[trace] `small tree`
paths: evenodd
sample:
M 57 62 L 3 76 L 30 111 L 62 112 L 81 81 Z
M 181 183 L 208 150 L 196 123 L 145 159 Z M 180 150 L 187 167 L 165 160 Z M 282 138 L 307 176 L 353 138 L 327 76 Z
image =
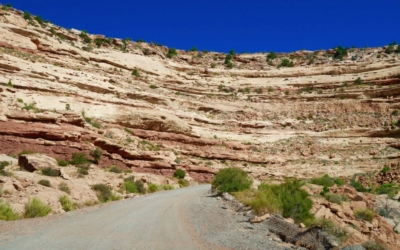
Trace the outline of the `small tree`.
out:
M 176 171 L 174 173 L 174 177 L 178 178 L 179 179 L 183 179 L 185 177 L 186 173 L 184 170 L 180 169 L 176 169 Z
M 193 46 L 189 51 L 193 52 L 198 51 L 197 47 L 195 46 Z
M 361 78 L 359 77 L 355 80 L 355 84 L 362 84 L 363 82 Z
M 90 154 L 94 159 L 96 163 L 97 165 L 102 155 L 102 150 L 100 148 L 96 147 L 96 149 L 90 151 Z
M 249 188 L 252 185 L 253 181 L 251 180 L 246 172 L 239 168 L 224 168 L 226 169 L 221 169 L 216 175 L 212 183 L 213 188 L 215 188 L 221 192 L 230 192 L 228 193 L 242 191 Z

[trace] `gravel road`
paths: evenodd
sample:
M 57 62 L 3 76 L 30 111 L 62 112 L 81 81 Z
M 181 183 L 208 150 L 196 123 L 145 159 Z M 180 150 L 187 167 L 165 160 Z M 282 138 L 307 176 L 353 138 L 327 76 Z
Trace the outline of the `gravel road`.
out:
M 55 215 L 42 218 L 30 219 L 11 222 L 0 222 L 0 249 L 38 249 L 42 250 L 51 249 L 151 249 L 280 249 L 289 249 L 273 241 L 267 236 L 267 231 L 260 232 L 256 227 L 244 222 L 240 222 L 240 218 L 229 210 L 221 207 L 222 203 L 218 200 L 209 196 L 208 191 L 211 185 L 200 185 L 192 187 L 156 193 L 141 197 L 127 200 L 123 200 L 100 206 L 83 209 L 59 215 Z

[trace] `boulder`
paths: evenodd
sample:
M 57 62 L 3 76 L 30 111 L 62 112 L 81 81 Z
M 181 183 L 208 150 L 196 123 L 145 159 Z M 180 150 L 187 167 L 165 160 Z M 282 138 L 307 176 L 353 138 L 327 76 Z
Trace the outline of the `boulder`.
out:
M 18 159 L 18 165 L 22 168 L 30 172 L 32 172 L 43 169 L 44 168 L 51 168 L 60 171 L 60 167 L 59 167 L 57 162 L 54 158 L 41 154 L 28 154 L 24 155 L 20 155 Z

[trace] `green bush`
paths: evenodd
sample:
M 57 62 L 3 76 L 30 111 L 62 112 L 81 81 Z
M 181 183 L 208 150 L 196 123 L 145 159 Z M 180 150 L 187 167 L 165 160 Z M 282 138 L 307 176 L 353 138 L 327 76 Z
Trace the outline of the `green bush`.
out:
M 38 183 L 39 184 L 47 187 L 51 187 L 51 184 L 49 180 L 41 179 L 43 180 L 39 180 Z
M 76 152 L 72 154 L 72 159 L 68 162 L 72 165 L 78 166 L 81 165 L 86 164 L 90 162 L 86 157 L 87 156 L 83 153 L 80 153 Z
M 58 165 L 64 167 L 68 166 L 68 161 L 61 159 L 57 159 L 57 161 Z
M 47 215 L 51 212 L 51 207 L 47 205 L 43 204 L 39 198 L 34 198 L 28 202 L 25 206 L 25 212 L 24 217 L 26 218 L 30 218 L 43 217 Z
M 309 195 L 305 190 L 301 189 L 301 186 L 304 185 L 301 181 L 294 179 L 287 179 L 284 183 L 279 185 L 274 185 L 262 184 L 258 187 L 260 191 L 271 190 L 274 195 L 282 201 L 282 207 L 283 211 L 282 214 L 285 218 L 291 217 L 297 222 L 305 221 L 313 218 L 309 211 L 311 208 L 313 203 L 309 197 Z
M 362 79 L 359 77 L 354 81 L 354 83 L 359 85 L 363 83 Z
M 309 227 L 317 227 L 321 228 L 324 231 L 333 236 L 340 242 L 344 241 L 350 233 L 345 229 L 340 227 L 334 224 L 331 220 L 323 218 L 319 218 L 319 219 L 310 220 L 305 223 Z
M 197 47 L 195 46 L 193 46 L 189 51 L 193 52 L 198 51 Z
M 262 215 L 266 213 L 277 214 L 283 214 L 283 205 L 280 197 L 276 196 L 270 188 L 265 190 L 257 190 L 259 191 L 251 190 L 245 190 L 241 192 L 233 193 L 236 198 L 242 203 L 253 208 L 254 212 L 258 215 Z
M 83 177 L 84 175 L 88 175 L 89 173 L 89 168 L 88 166 L 84 166 L 82 165 L 77 168 L 77 172 L 79 176 L 79 177 Z
M 393 110 L 391 114 L 394 116 L 397 116 L 399 113 L 399 111 L 397 110 Z
M 148 190 L 151 194 L 152 193 L 159 191 L 160 187 L 156 184 L 152 183 L 148 183 Z
M 383 173 L 385 173 L 391 170 L 391 168 L 387 166 L 383 166 L 385 167 L 380 171 Z
M 26 11 L 23 13 L 23 18 L 28 21 L 33 19 L 32 18 L 32 17 L 30 13 Z
M 294 65 L 293 61 L 290 60 L 286 58 L 284 58 L 283 60 L 282 58 L 280 65 L 279 63 L 278 68 L 283 67 L 293 67 Z
M 360 183 L 356 181 L 353 181 L 349 184 L 352 186 L 359 192 L 367 192 L 367 189 Z
M 55 177 L 60 175 L 60 174 L 59 170 L 51 168 L 52 167 L 45 167 L 47 168 L 43 168 L 42 167 L 41 172 L 43 175 Z
M 162 184 L 161 189 L 166 190 L 173 190 L 174 188 L 174 186 L 166 184 L 167 185 L 163 185 Z
M 91 39 L 88 35 L 86 31 L 82 31 L 79 36 L 81 37 L 84 42 L 85 43 L 90 44 L 92 40 Z
M 14 212 L 10 204 L 9 203 L 5 203 L 4 201 L 0 199 L 0 220 L 9 221 L 17 220 L 21 218 L 20 217 L 18 213 Z
M 166 55 L 167 57 L 171 59 L 173 57 L 177 55 L 177 52 L 175 48 L 170 48 L 167 54 Z
M 12 174 L 8 171 L 5 170 L 5 167 L 10 165 L 10 162 L 4 161 L 0 161 L 0 175 L 7 176 L 11 176 Z
M 366 220 L 370 222 L 371 222 L 375 215 L 375 212 L 369 209 L 357 209 L 354 211 L 354 215 L 357 219 Z
M 125 189 L 126 193 L 139 193 L 139 191 L 135 182 L 133 181 L 135 180 L 125 179 L 125 180 L 123 184 L 123 189 Z
M 90 155 L 93 157 L 95 162 L 98 163 L 102 155 L 102 150 L 100 148 L 96 147 L 95 149 L 90 151 Z
M 146 194 L 147 191 L 144 185 L 143 181 L 139 180 L 135 181 L 135 183 L 136 187 L 139 192 L 139 193 L 144 194 Z
M 190 186 L 190 182 L 188 180 L 184 179 L 179 179 L 178 182 L 179 186 L 182 187 L 186 187 Z
M 326 193 L 324 196 L 327 201 L 338 204 L 340 205 L 341 203 L 342 205 L 343 197 L 337 194 L 331 193 Z
M 333 58 L 343 60 L 344 56 L 347 56 L 348 52 L 348 48 L 343 48 L 342 46 L 338 46 L 336 49 L 335 54 L 334 53 Z
M 391 183 L 385 183 L 379 186 L 374 188 L 373 191 L 374 193 L 379 194 L 388 194 L 390 196 L 394 196 L 396 195 L 399 190 L 400 192 L 400 186 L 396 186 L 395 184 Z
M 385 247 L 385 246 L 380 243 L 378 243 L 372 240 L 370 240 L 365 242 L 361 245 L 367 250 L 387 250 L 389 249 Z
M 74 210 L 75 208 L 75 204 L 73 204 L 69 197 L 66 195 L 64 195 L 59 197 L 59 202 L 61 203 L 63 210 L 67 212 L 70 211 Z
M 325 175 L 319 178 L 314 178 L 309 181 L 313 184 L 322 186 L 331 187 L 335 184 L 334 180 L 332 178 L 331 179 L 329 175 L 325 174 Z
M 229 192 L 229 193 L 242 191 L 249 188 L 252 185 L 253 181 L 251 180 L 246 172 L 239 168 L 224 168 L 226 169 L 221 169 L 216 175 L 212 183 L 213 188 L 215 188 L 221 192 Z
M 121 197 L 114 194 L 113 193 L 111 187 L 107 185 L 100 183 L 101 184 L 96 184 L 92 186 L 92 188 L 97 194 L 97 196 L 99 200 L 101 203 L 105 203 L 110 201 L 119 200 Z
M 63 182 L 61 182 L 58 187 L 59 189 L 60 190 L 68 194 L 70 194 L 70 189 L 67 183 Z
M 173 176 L 179 179 L 183 179 L 185 177 L 186 173 L 183 169 L 176 169 Z
M 266 60 L 269 61 L 277 58 L 277 54 L 274 52 L 272 51 L 266 56 Z
M 136 77 L 140 77 L 141 76 L 138 70 L 136 69 L 135 68 L 132 72 L 132 75 Z
M 118 167 L 113 165 L 110 169 L 109 171 L 115 173 L 122 173 L 123 171 Z

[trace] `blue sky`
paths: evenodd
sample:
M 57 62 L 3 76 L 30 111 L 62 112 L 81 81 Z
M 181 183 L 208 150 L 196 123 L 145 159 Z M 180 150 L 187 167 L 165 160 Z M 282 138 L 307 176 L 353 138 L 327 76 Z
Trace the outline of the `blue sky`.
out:
M 265 51 L 288 52 L 303 49 L 315 50 L 332 48 L 338 45 L 362 47 L 370 47 L 386 45 L 394 41 L 400 42 L 400 22 L 398 18 L 400 11 L 400 0 L 394 0 L 281 0 L 271 1 L 249 0 L 245 1 L 207 0 L 198 1 L 166 0 L 139 1 L 117 0 L 12 0 L 6 1 L 2 4 L 11 3 L 15 8 L 32 13 L 66 28 L 74 28 L 87 31 L 94 34 L 103 34 L 110 37 L 142 39 L 181 49 L 188 49 L 195 46 L 200 50 L 227 52 L 232 48 L 237 52 L 261 52 Z

